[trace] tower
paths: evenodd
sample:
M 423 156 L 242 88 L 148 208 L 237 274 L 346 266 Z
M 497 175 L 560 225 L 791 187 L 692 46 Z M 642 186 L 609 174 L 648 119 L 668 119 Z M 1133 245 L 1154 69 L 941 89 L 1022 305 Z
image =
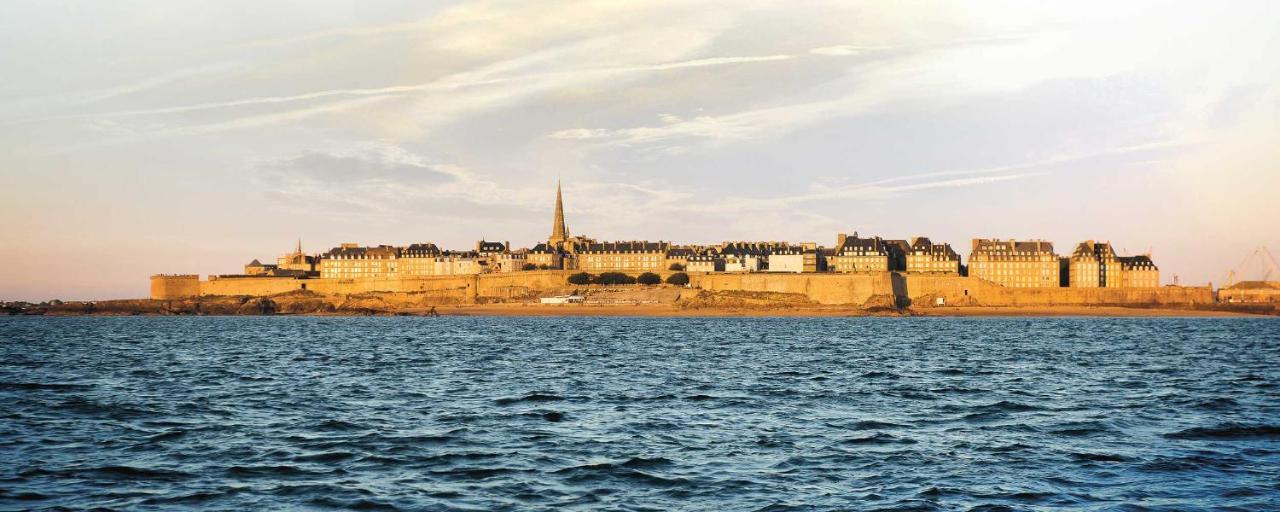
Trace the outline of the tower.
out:
M 567 240 L 569 235 L 568 230 L 565 224 L 561 188 L 558 180 L 557 186 L 555 210 L 552 231 L 548 241 L 552 245 L 558 246 Z

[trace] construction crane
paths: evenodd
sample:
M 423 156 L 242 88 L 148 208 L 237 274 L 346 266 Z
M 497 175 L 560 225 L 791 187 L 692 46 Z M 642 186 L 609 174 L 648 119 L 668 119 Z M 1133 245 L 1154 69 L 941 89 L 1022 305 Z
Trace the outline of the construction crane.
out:
M 1267 281 L 1273 275 L 1280 276 L 1280 265 L 1266 246 L 1260 246 L 1247 256 L 1235 267 L 1230 270 L 1227 275 L 1225 287 L 1229 287 L 1236 283 L 1236 278 L 1243 276 L 1247 278 L 1243 281 Z M 1258 279 L 1248 279 L 1258 273 L 1245 274 L 1252 270 L 1260 271 L 1262 276 Z

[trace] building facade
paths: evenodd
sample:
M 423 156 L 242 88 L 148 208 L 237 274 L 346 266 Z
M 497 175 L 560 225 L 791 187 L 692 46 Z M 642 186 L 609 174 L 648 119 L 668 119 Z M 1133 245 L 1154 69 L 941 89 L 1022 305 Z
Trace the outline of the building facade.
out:
M 822 255 L 816 244 L 808 243 L 800 245 L 788 246 L 775 249 L 768 255 L 768 271 L 784 273 L 807 273 L 825 270 Z
M 321 257 L 321 271 L 321 278 L 351 279 L 358 278 L 384 278 L 398 275 L 398 266 L 399 248 L 383 245 L 375 247 L 361 247 L 353 243 L 343 243 L 340 247 L 332 249 Z
M 1059 257 L 1054 253 L 1052 242 L 1038 240 L 1027 241 L 983 239 L 974 239 L 969 262 L 969 275 L 1008 287 L 1030 288 L 1053 287 L 1060 287 Z
M 1069 258 L 1068 267 L 1068 286 L 1074 288 L 1118 287 L 1120 281 L 1119 276 L 1120 267 L 1117 260 L 1117 256 L 1111 244 L 1107 242 L 1097 242 L 1090 240 L 1077 244 Z
M 706 253 L 688 257 L 686 269 L 689 272 L 703 272 L 707 273 L 724 271 L 724 260 L 718 254 L 710 253 Z
M 1147 254 L 1129 257 L 1117 257 L 1120 268 L 1120 286 L 1128 288 L 1156 288 L 1160 286 L 1159 269 Z
M 632 241 L 630 242 L 611 242 L 586 244 L 575 249 L 576 269 L 588 272 L 603 272 L 607 271 L 628 272 L 657 272 L 666 270 L 666 256 L 670 245 L 666 242 Z
M 401 249 L 397 262 L 397 271 L 400 275 L 411 276 L 428 276 L 435 275 L 436 259 L 440 256 L 442 251 L 434 244 L 428 243 L 415 243 Z
M 890 253 L 881 237 L 862 238 L 855 232 L 852 236 L 848 236 L 843 233 L 837 234 L 837 243 L 832 254 L 828 259 L 827 264 L 829 269 L 834 272 L 846 273 L 861 272 L 886 272 L 890 270 Z
M 1070 256 L 1067 266 L 1067 282 L 1070 287 L 1077 288 L 1142 288 L 1159 286 L 1159 271 L 1148 254 L 1129 257 L 1118 256 L 1110 242 L 1098 242 L 1090 240 L 1077 245 Z
M 961 257 L 954 251 L 950 245 L 945 243 L 939 244 L 933 243 L 928 237 L 914 237 L 910 242 L 908 250 L 905 256 L 905 271 L 909 273 L 937 273 L 958 274 L 960 271 Z

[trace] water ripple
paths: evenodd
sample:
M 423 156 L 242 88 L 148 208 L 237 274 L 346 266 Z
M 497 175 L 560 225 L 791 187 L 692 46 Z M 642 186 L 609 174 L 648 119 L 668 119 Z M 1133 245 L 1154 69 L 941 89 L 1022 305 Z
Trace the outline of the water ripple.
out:
M 1011 511 L 1068 508 L 1119 510 L 1280 509 L 1280 364 L 1280 323 L 1273 319 L 959 319 L 925 318 L 794 319 L 462 318 L 54 318 L 0 317 L 0 496 L 0 509 L 654 510 L 942 510 Z

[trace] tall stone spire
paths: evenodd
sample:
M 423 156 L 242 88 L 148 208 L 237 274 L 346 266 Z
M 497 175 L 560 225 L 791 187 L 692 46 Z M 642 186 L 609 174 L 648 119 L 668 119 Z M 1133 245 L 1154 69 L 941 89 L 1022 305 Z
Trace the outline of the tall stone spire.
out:
M 295 254 L 302 254 L 302 249 L 300 237 L 297 242 L 297 246 L 296 249 Z
M 568 231 L 565 225 L 561 187 L 558 179 L 557 184 L 556 203 L 552 231 L 548 241 L 553 244 L 561 243 L 568 239 Z

